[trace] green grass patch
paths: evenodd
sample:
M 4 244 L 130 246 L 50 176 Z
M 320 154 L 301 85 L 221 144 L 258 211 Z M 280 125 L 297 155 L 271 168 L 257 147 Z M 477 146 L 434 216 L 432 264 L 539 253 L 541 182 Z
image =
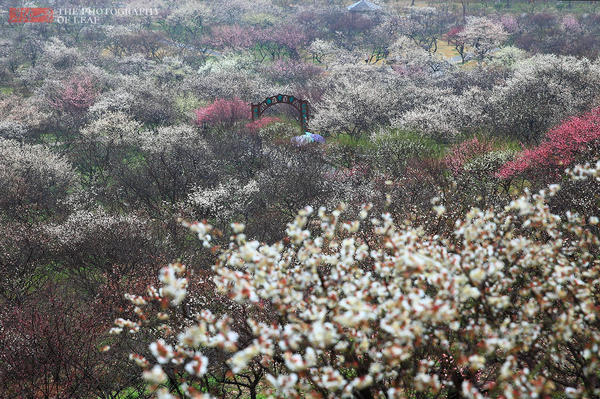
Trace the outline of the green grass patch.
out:
M 60 142 L 58 134 L 54 133 L 41 133 L 39 137 L 39 144 L 47 145 L 48 146 L 55 145 Z
M 460 55 L 456 49 L 454 45 L 449 44 L 444 40 L 442 39 L 437 41 L 437 49 L 436 53 L 444 57 L 449 58 Z
M 514 138 L 506 136 L 495 136 L 488 132 L 478 132 L 474 134 L 466 135 L 462 136 L 457 142 L 458 143 L 471 139 L 476 136 L 479 141 L 487 141 L 492 142 L 493 146 L 493 150 L 498 151 L 505 150 L 520 151 L 522 150 L 522 146 L 520 141 Z
M 258 13 L 254 14 L 246 15 L 242 16 L 242 21 L 243 21 L 252 25 L 264 27 L 273 26 L 278 22 L 278 18 L 274 15 L 266 13 Z
M 448 148 L 448 144 L 443 143 L 432 138 L 417 132 L 398 129 L 391 129 L 389 133 L 378 136 L 373 142 L 377 145 L 381 145 L 385 141 L 401 144 L 417 146 L 420 148 L 420 153 L 415 155 L 426 157 L 439 158 L 445 155 L 446 149 Z
M 327 140 L 332 144 L 336 144 L 340 146 L 353 148 L 356 149 L 373 149 L 377 146 L 365 136 L 355 137 L 348 134 L 338 134 L 331 137 Z

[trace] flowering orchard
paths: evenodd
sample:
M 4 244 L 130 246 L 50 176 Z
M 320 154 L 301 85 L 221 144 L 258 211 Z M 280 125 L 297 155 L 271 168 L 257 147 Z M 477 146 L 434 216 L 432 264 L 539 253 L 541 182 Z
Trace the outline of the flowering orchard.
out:
M 135 320 L 118 319 L 112 333 L 140 334 L 150 328 L 161 336 L 149 345 L 150 355 L 131 354 L 159 398 L 187 397 L 209 398 L 231 385 L 256 397 L 257 379 L 264 375 L 263 390 L 274 397 L 340 397 L 373 398 L 439 397 L 443 394 L 480 399 L 484 397 L 521 398 L 549 397 L 558 391 L 571 398 L 600 396 L 599 356 L 600 332 L 597 316 L 600 297 L 597 287 L 600 280 L 598 216 L 573 214 L 552 214 L 547 203 L 561 188 L 553 184 L 535 194 L 527 192 L 500 210 L 472 208 L 463 219 L 456 220 L 453 237 L 428 236 L 421 228 L 395 222 L 390 214 L 370 215 L 371 205 L 364 205 L 356 220 L 349 220 L 342 205 L 332 212 L 306 207 L 288 225 L 285 239 L 270 245 L 247 239 L 242 224 L 233 224 L 230 242 L 226 249 L 213 246 L 211 237 L 221 234 L 205 222 L 186 224 L 217 257 L 213 270 L 214 289 L 245 309 L 243 320 L 201 309 L 191 311 L 194 300 L 188 293 L 188 271 L 183 264 L 170 264 L 159 272 L 160 287 L 149 287 L 145 296 L 125 295 L 135 307 Z M 593 166 L 577 166 L 567 173 L 571 182 L 590 185 L 590 180 L 600 181 L 600 161 Z M 433 206 L 439 217 L 444 217 L 444 206 Z
M 149 399 L 153 396 L 241 398 L 288 397 L 426 398 L 599 397 L 597 365 L 597 225 L 600 183 L 570 179 L 563 169 L 600 158 L 600 3 L 528 0 L 437 2 L 372 0 L 378 11 L 365 2 L 349 11 L 351 1 L 235 0 L 121 0 L 94 0 L 97 10 L 152 8 L 154 15 L 102 15 L 97 24 L 3 24 L 0 40 L 0 399 Z M 298 110 L 272 98 L 287 92 L 311 105 L 298 133 Z M 258 116 L 251 113 L 260 99 L 272 99 Z M 67 12 L 74 15 L 89 11 L 75 4 Z

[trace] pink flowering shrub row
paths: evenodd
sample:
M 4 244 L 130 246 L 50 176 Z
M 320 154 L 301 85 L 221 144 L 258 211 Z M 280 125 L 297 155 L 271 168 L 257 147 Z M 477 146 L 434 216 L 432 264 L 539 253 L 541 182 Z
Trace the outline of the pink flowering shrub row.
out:
M 548 132 L 545 141 L 536 147 L 524 150 L 515 160 L 506 163 L 499 169 L 496 175 L 501 178 L 507 179 L 522 175 L 556 176 L 566 167 L 570 165 L 581 155 L 597 147 L 600 136 L 600 108 L 597 108 L 581 116 L 571 118 Z

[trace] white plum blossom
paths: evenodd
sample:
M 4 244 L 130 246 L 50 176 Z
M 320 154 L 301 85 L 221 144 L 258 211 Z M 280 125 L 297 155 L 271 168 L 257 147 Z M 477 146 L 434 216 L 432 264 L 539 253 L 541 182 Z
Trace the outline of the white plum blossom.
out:
M 161 296 L 171 299 L 171 303 L 174 305 L 179 305 L 185 297 L 187 285 L 187 279 L 178 277 L 184 270 L 181 264 L 172 264 L 163 268 L 162 268 L 159 275 L 159 279 L 163 284 L 159 292 Z
M 275 377 L 270 374 L 267 374 L 266 378 L 270 385 L 274 387 L 280 397 L 287 397 L 296 393 L 295 387 L 299 377 L 295 374 L 285 375 L 279 375 Z
M 149 348 L 153 355 L 160 364 L 164 364 L 169 362 L 173 358 L 174 354 L 173 349 L 171 345 L 165 343 L 164 339 L 159 339 L 159 340 L 150 344 Z
M 167 380 L 167 375 L 159 365 L 154 365 L 151 369 L 143 371 L 142 375 L 145 380 L 152 384 L 161 384 Z
M 192 361 L 186 364 L 185 369 L 190 375 L 194 375 L 200 377 L 206 373 L 208 364 L 208 358 L 197 352 L 193 355 Z

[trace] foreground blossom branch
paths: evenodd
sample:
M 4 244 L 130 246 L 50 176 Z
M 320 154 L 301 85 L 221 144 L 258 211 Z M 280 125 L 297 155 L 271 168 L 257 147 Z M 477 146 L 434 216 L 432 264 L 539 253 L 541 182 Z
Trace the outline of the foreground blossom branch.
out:
M 189 299 L 185 265 L 171 264 L 160 272 L 161 288 L 150 287 L 146 296 L 126 295 L 135 307 L 136 320 L 117 320 L 115 333 L 134 333 L 150 326 L 152 304 L 158 305 L 163 337 L 150 344 L 151 360 L 131 354 L 159 398 L 187 397 L 204 398 L 223 390 L 208 381 L 207 376 L 223 370 L 229 381 L 240 381 L 252 371 L 264 373 L 263 388 L 274 397 L 316 397 L 393 398 L 418 397 L 521 398 L 544 397 L 559 391 L 570 397 L 600 397 L 599 358 L 600 328 L 598 320 L 600 268 L 596 215 L 554 215 L 546 203 L 561 188 L 554 184 L 536 194 L 526 193 L 501 210 L 471 209 L 463 220 L 457 220 L 453 237 L 427 236 L 422 228 L 396 223 L 389 214 L 369 215 L 370 206 L 364 206 L 357 221 L 345 221 L 343 204 L 331 213 L 306 207 L 288 226 L 286 240 L 270 245 L 246 239 L 243 224 L 231 224 L 234 233 L 227 248 L 212 247 L 211 236 L 217 233 L 208 223 L 183 223 L 198 235 L 204 246 L 217 253 L 213 281 L 216 293 L 222 293 L 248 310 L 242 320 L 205 310 L 193 314 L 193 322 L 177 323 L 172 317 Z M 594 166 L 579 166 L 568 172 L 573 180 L 600 179 L 600 161 Z

